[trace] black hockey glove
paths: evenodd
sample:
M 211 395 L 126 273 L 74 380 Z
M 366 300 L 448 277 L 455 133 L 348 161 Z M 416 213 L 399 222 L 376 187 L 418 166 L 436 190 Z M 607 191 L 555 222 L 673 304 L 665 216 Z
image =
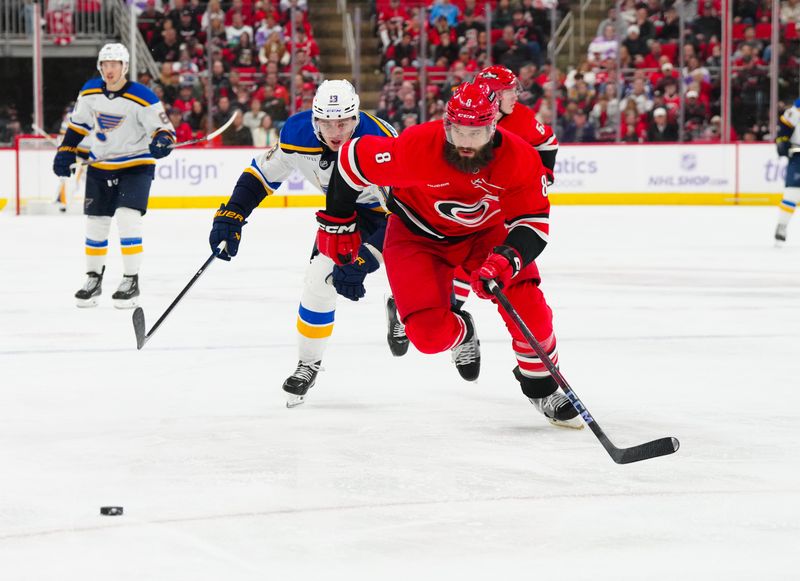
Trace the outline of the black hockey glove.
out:
M 164 132 L 158 132 L 149 145 L 149 149 L 152 156 L 157 159 L 160 159 L 169 155 L 172 150 L 172 145 L 174 142 L 168 134 Z
M 77 147 L 63 146 L 58 148 L 53 164 L 53 170 L 55 174 L 60 177 L 69 177 L 71 174 L 71 166 L 76 163 Z
M 242 227 L 247 223 L 244 218 L 242 211 L 238 206 L 231 204 L 228 205 L 222 204 L 215 214 L 211 231 L 209 236 L 209 240 L 212 251 L 218 254 L 218 258 L 228 261 L 238 253 L 238 249 L 241 238 Z M 217 249 L 222 242 L 226 242 L 226 246 L 224 250 L 220 251 Z
M 331 275 L 331 282 L 335 288 L 338 294 L 352 301 L 356 301 L 365 296 L 366 290 L 363 283 L 366 276 L 379 268 L 380 264 L 373 254 L 366 246 L 362 244 L 359 249 L 358 255 L 353 263 L 342 266 L 335 265 Z

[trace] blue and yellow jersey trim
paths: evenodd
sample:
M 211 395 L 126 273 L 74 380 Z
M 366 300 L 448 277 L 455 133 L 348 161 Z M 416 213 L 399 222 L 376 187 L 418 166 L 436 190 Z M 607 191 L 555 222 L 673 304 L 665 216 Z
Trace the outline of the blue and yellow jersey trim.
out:
M 156 160 L 148 153 L 137 156 L 127 157 L 122 156 L 119 158 L 99 163 L 92 164 L 91 168 L 110 171 L 145 165 L 156 165 Z M 96 157 L 92 154 L 90 154 L 90 159 Z
M 281 150 L 287 153 L 293 153 L 298 152 L 316 154 L 321 154 L 323 151 L 323 147 L 316 147 L 302 146 L 281 142 L 280 145 Z
M 271 195 L 281 185 L 280 182 L 275 183 L 268 180 L 259 167 L 255 159 L 253 159 L 250 165 L 243 172 L 243 173 L 251 176 L 256 179 L 261 187 L 263 188 L 267 195 Z
M 365 112 L 360 112 L 361 117 L 359 125 L 354 133 L 354 137 L 358 137 L 359 130 L 364 124 L 378 129 L 381 133 L 371 132 L 366 131 L 360 134 L 363 135 L 384 135 L 390 137 L 397 137 L 397 133 L 393 126 L 379 118 Z M 373 123 L 365 122 L 367 119 Z
M 87 125 L 79 123 L 73 121 L 69 121 L 67 127 L 68 129 L 73 131 L 84 137 L 90 134 L 91 128 Z
M 779 119 L 780 122 L 787 127 L 793 130 L 794 126 L 784 115 L 781 115 Z

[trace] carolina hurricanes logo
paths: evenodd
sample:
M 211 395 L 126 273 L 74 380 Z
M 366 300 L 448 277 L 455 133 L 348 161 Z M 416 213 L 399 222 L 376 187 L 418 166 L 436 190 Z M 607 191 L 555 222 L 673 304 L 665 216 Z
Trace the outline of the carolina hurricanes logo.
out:
M 469 205 L 460 202 L 452 201 L 442 201 L 436 202 L 435 207 L 439 214 L 448 219 L 465 226 L 474 227 L 484 223 L 500 211 L 499 207 L 491 205 L 489 200 L 484 198 L 473 204 Z

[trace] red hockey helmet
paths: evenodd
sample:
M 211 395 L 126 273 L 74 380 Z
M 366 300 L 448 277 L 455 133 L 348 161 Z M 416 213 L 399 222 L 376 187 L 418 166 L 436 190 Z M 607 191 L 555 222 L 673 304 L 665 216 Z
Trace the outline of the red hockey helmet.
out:
M 478 80 L 488 85 L 495 92 L 517 88 L 517 77 L 511 70 L 504 66 L 500 65 L 493 65 L 483 69 L 478 75 Z
M 447 105 L 446 120 L 450 123 L 458 125 L 478 127 L 489 126 L 495 122 L 499 106 L 496 95 L 487 84 L 475 81 L 462 83 L 455 91 Z

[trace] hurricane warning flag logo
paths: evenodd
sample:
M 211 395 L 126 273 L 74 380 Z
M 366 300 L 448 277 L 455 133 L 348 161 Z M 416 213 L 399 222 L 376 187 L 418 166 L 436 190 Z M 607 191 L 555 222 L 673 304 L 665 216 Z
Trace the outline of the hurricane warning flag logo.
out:
M 116 129 L 121 125 L 125 118 L 125 116 L 114 115 L 99 112 L 96 114 L 97 124 L 96 137 L 101 141 L 106 141 L 106 134 Z

